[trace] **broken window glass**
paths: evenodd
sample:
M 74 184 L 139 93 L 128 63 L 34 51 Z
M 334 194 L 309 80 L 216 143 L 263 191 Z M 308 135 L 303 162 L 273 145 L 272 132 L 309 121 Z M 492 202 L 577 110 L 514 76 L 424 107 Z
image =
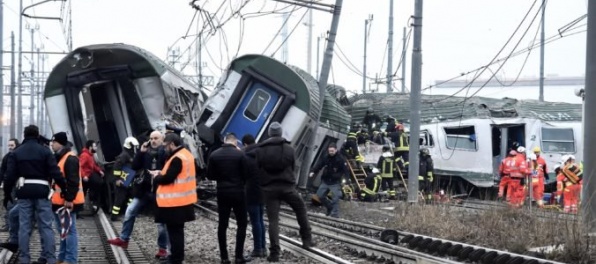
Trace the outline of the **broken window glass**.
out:
M 245 117 L 252 121 L 256 121 L 267 104 L 270 98 L 270 96 L 268 93 L 261 89 L 257 89 L 253 95 L 244 112 Z

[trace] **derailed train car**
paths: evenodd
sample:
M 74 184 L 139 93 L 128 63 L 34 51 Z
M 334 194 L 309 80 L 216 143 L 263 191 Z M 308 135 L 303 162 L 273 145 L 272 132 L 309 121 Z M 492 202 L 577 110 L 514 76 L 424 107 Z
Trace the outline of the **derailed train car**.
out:
M 318 158 L 325 152 L 329 143 L 336 142 L 339 146 L 346 138 L 350 117 L 334 96 L 327 92 L 323 101 L 319 97 L 319 90 L 317 82 L 312 76 L 297 67 L 286 65 L 272 58 L 260 55 L 245 55 L 232 61 L 223 75 L 214 91 L 206 101 L 199 120 L 199 133 L 203 143 L 212 150 L 219 146 L 223 135 L 232 132 L 241 137 L 246 134 L 252 134 L 259 143 L 268 138 L 267 129 L 270 123 L 276 121 L 281 123 L 283 127 L 283 135 L 292 145 L 296 149 L 297 173 L 299 187 L 306 187 L 308 171 L 305 171 L 306 164 L 311 164 L 314 160 L 304 160 L 308 151 L 314 151 L 313 159 Z M 317 119 L 321 119 L 320 126 L 315 136 L 314 131 Z M 315 149 L 309 149 L 309 143 L 315 139 Z M 319 116 L 318 110 L 323 103 L 323 113 Z
M 458 97 L 422 95 L 421 128 L 418 139 L 422 148 L 428 148 L 433 158 L 435 172 L 444 187 L 448 187 L 457 194 L 467 194 L 473 191 L 491 189 L 499 183 L 498 167 L 506 154 L 515 143 L 526 147 L 528 154 L 536 147 L 540 148 L 550 170 L 550 184 L 555 180 L 552 170 L 564 154 L 574 154 L 578 160 L 582 160 L 583 149 L 581 127 L 582 106 L 578 104 L 547 102 L 541 102 L 534 100 L 518 100 L 510 98 L 497 99 L 477 97 L 469 98 Z M 346 108 L 353 118 L 352 122 L 361 122 L 370 106 L 379 117 L 391 116 L 407 124 L 410 112 L 408 95 L 379 93 L 358 95 L 350 98 L 350 103 Z M 494 189 L 488 192 L 476 192 L 476 195 L 493 194 Z
M 195 125 L 198 121 L 199 114 L 205 95 L 194 85 L 184 78 L 181 74 L 147 51 L 134 46 L 123 44 L 101 44 L 81 47 L 71 52 L 54 67 L 46 83 L 44 95 L 52 131 L 65 131 L 78 151 L 82 149 L 87 139 L 99 140 L 101 144 L 98 154 L 99 159 L 106 162 L 112 161 L 122 151 L 122 143 L 126 137 L 134 136 L 141 140 L 147 140 L 150 132 L 156 129 L 164 131 L 168 128 L 181 131 L 184 141 L 201 163 L 200 144 Z

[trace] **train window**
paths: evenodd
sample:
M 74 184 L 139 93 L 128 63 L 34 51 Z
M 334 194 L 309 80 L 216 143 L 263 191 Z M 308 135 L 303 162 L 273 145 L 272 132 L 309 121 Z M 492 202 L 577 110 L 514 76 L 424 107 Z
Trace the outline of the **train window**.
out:
M 421 146 L 432 147 L 434 146 L 434 141 L 432 135 L 428 130 L 422 130 L 420 134 L 420 144 Z
M 477 145 L 475 129 L 474 126 L 464 126 L 460 127 L 444 128 L 446 136 L 446 144 L 447 148 L 454 149 L 472 150 L 475 151 L 478 149 Z
M 256 89 L 256 90 L 244 111 L 244 116 L 248 118 L 248 119 L 252 121 L 256 121 L 260 115 L 270 99 L 271 96 L 265 91 L 261 89 Z
M 541 129 L 542 139 L 541 137 L 542 149 L 544 152 L 567 153 L 575 153 L 575 147 L 574 132 L 572 128 L 548 128 L 544 127 Z

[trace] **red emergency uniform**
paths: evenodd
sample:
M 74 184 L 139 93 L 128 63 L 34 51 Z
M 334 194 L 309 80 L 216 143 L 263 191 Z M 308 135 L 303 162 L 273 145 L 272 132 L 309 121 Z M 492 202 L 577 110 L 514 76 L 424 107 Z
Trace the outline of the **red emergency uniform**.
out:
M 538 160 L 536 160 L 532 162 L 532 171 L 531 175 L 532 181 L 532 195 L 534 200 L 535 200 L 537 205 L 541 208 L 543 207 L 544 185 L 545 180 L 544 173 L 543 165 L 539 164 Z
M 510 173 L 508 164 L 510 160 L 513 160 L 514 156 L 509 156 L 505 158 L 504 158 L 501 163 L 499 167 L 499 174 L 501 177 L 500 183 L 499 184 L 499 188 L 498 197 L 501 198 L 503 197 L 505 191 L 507 192 L 506 197 L 506 201 L 509 201 L 511 196 L 511 188 L 509 188 L 509 184 L 511 181 Z
M 527 162 L 524 154 L 519 153 L 508 162 L 507 166 L 506 166 L 510 173 L 511 180 L 509 184 L 509 188 L 512 192 L 510 200 L 509 205 L 517 208 L 523 206 L 524 196 L 524 186 L 521 185 L 521 181 L 526 178 L 529 173 Z
M 568 178 L 565 174 L 567 172 L 571 172 L 580 177 L 582 172 L 577 164 L 573 163 L 565 164 L 557 177 L 557 196 L 563 195 L 563 200 L 564 212 L 569 213 L 577 213 L 578 207 L 578 203 L 580 198 L 582 185 L 582 181 L 581 180 L 575 183 Z

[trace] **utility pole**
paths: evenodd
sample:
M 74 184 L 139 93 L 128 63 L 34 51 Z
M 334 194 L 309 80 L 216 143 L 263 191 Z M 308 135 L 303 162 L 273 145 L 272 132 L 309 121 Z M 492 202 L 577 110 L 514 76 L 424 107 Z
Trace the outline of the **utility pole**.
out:
M 36 50 L 37 54 L 37 71 L 39 76 L 38 77 L 35 82 L 36 84 L 36 102 L 37 106 L 36 117 L 37 122 L 40 128 L 40 131 L 43 125 L 41 122 L 41 116 L 42 94 L 42 90 L 41 86 L 42 80 L 45 80 L 45 76 L 43 72 L 41 71 L 40 54 L 40 49 L 39 46 Z
M 37 26 L 32 26 L 30 27 L 31 39 L 31 53 L 30 60 L 31 64 L 30 77 L 30 97 L 29 120 L 30 124 L 35 124 L 34 114 L 35 102 L 35 84 L 35 77 L 34 62 L 33 57 L 34 59 L 35 46 L 34 42 L 35 30 L 38 29 L 39 25 L 35 25 Z
M 307 154 L 305 160 L 306 164 L 303 165 L 303 169 L 301 168 L 299 185 L 304 187 L 310 170 L 310 166 L 313 161 L 313 156 L 315 152 L 315 136 L 320 125 L 320 118 L 323 108 L 323 102 L 331 67 L 333 56 L 333 51 L 338 28 L 342 4 L 344 0 L 336 0 L 335 4 L 333 7 L 333 14 L 330 31 L 328 35 L 327 42 L 319 79 L 318 78 L 320 104 L 316 121 L 316 125 L 311 137 Z
M 596 174 L 596 164 L 590 161 L 596 160 L 596 148 L 593 147 L 596 142 L 596 135 L 593 133 L 584 133 L 584 155 L 583 157 L 586 162 L 584 167 L 583 188 L 582 192 L 581 211 L 584 215 L 583 219 L 585 224 L 588 229 L 588 235 L 592 236 L 596 234 L 596 196 L 593 195 L 596 190 L 596 179 L 592 176 Z M 596 19 L 596 2 L 592 1 L 588 1 L 587 24 L 586 64 L 585 79 L 585 100 L 584 105 L 586 114 L 596 110 Z M 594 131 L 596 128 L 596 120 L 589 118 L 583 118 L 584 122 L 584 131 Z
M 42 84 L 40 96 L 42 96 L 41 102 L 42 100 L 41 109 L 41 118 L 42 122 L 41 123 L 43 127 L 43 134 L 47 136 L 48 125 L 48 121 L 47 114 L 45 106 L 45 102 L 42 95 L 43 95 L 45 88 L 45 78 Z M 41 62 L 41 73 L 45 72 L 45 61 L 46 55 L 42 53 Z
M 406 55 L 407 51 L 406 34 L 406 27 L 403 28 L 403 34 L 402 43 L 403 43 L 401 59 L 402 57 L 401 71 L 402 69 L 401 84 L 401 93 L 403 94 L 405 93 L 406 73 Z
M 307 23 L 308 29 L 307 58 L 307 72 L 312 75 L 312 45 L 313 17 L 313 10 L 311 9 L 309 10 L 308 19 L 308 25 Z
M 415 204 L 418 200 L 418 193 L 419 155 L 419 140 L 418 140 L 420 132 L 420 113 L 421 91 L 422 57 L 421 50 L 422 22 L 423 0 L 416 0 L 412 27 L 414 27 L 414 33 L 412 60 L 412 73 L 410 99 L 410 135 L 409 164 L 410 162 L 408 177 L 408 201 Z
M 282 17 L 284 22 L 283 23 L 283 28 L 281 34 L 282 48 L 281 60 L 283 63 L 287 63 L 288 59 L 288 40 L 287 42 L 288 34 L 288 28 L 287 26 L 289 17 L 289 13 L 287 12 L 285 13 L 284 13 Z
M 321 36 L 318 36 L 317 39 L 317 47 L 316 64 L 316 73 L 315 77 L 318 81 L 319 75 L 319 62 L 320 48 L 320 44 Z
M 393 90 L 392 83 L 393 75 L 392 71 L 393 53 L 393 11 L 394 7 L 393 5 L 394 1 L 390 0 L 389 17 L 389 25 L 388 46 L 388 54 L 387 75 L 387 93 L 391 93 Z
M 16 108 L 15 101 L 16 78 L 15 73 L 15 38 L 14 33 L 15 32 L 11 31 L 11 78 L 10 101 L 10 138 L 15 138 L 15 125 L 16 117 L 15 106 Z
M 19 40 L 18 49 L 18 62 L 17 69 L 18 95 L 17 111 L 22 113 L 22 88 L 23 90 L 22 83 L 22 31 L 23 27 L 22 22 L 23 18 L 22 14 L 23 8 L 23 0 L 20 0 L 19 17 L 19 31 L 18 42 Z M 16 127 L 17 138 L 22 142 L 23 126 L 23 114 L 17 114 L 17 129 Z
M 544 101 L 544 55 L 545 49 L 544 51 L 545 37 L 545 16 L 546 0 L 542 0 L 541 22 L 541 33 L 540 54 L 540 70 L 539 91 L 539 101 L 542 102 Z
M 367 46 L 368 34 L 369 22 L 372 22 L 373 16 L 372 14 L 369 14 L 369 18 L 365 19 L 364 36 L 364 46 L 363 67 L 363 71 L 362 73 L 363 77 L 362 90 L 363 94 L 366 93 L 367 72 L 366 68 L 367 64 Z
M 0 156 L 4 157 L 3 156 L 4 150 L 4 128 L 6 125 L 4 121 L 6 119 L 4 116 L 4 105 L 3 101 L 4 97 L 4 80 L 3 82 L 4 75 L 4 71 L 3 67 L 4 67 L 3 57 L 4 53 L 0 52 L 0 88 L 2 92 L 2 96 L 0 102 Z M 4 1 L 0 0 L 0 39 L 3 39 L 3 23 L 4 19 L 3 10 L 3 2 Z M 4 50 L 3 41 L 0 45 L 0 50 Z

